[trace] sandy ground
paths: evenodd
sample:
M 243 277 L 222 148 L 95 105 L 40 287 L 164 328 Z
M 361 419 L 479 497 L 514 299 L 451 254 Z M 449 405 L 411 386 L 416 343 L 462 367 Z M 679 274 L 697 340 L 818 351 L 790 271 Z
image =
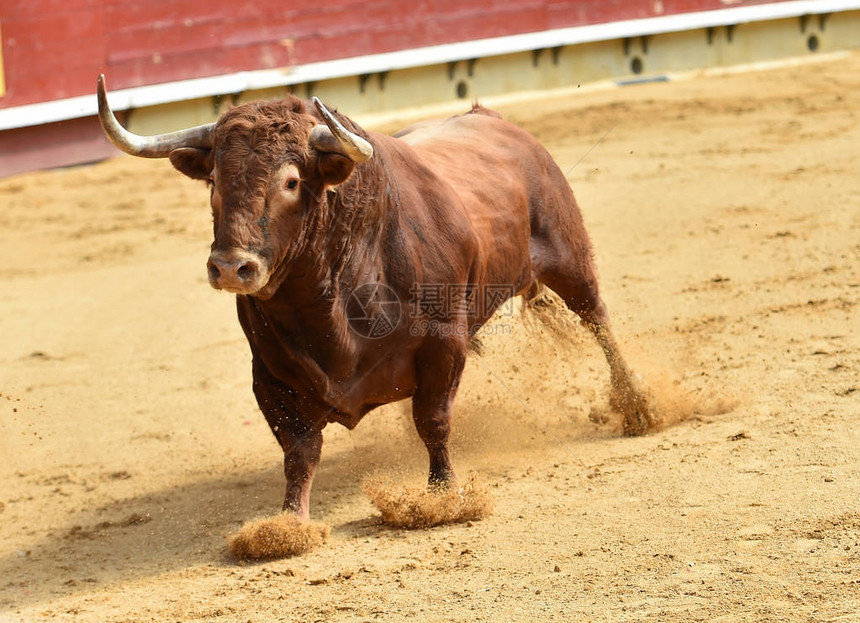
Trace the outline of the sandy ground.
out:
M 503 108 L 503 113 L 540 137 L 569 174 L 596 246 L 604 293 L 630 357 L 672 415 L 691 405 L 695 416 L 641 438 L 623 438 L 607 403 L 607 369 L 599 351 L 578 329 L 567 344 L 510 316 L 496 319 L 483 358 L 471 358 L 456 406 L 454 458 L 462 476 L 475 471 L 492 490 L 496 512 L 486 520 L 416 531 L 385 528 L 360 486 L 372 474 L 416 485 L 424 479 L 426 458 L 402 404 L 375 411 L 353 432 L 330 426 L 312 498 L 312 516 L 332 528 L 328 544 L 302 557 L 239 566 L 226 554 L 224 537 L 255 516 L 276 512 L 282 500 L 281 454 L 252 398 L 248 350 L 235 317 L 232 297 L 210 290 L 204 274 L 211 227 L 205 188 L 174 173 L 169 164 L 122 157 L 90 167 L 32 174 L 0 181 L 0 544 L 0 621 L 551 621 L 860 621 L 860 343 L 860 53 L 821 64 L 588 93 Z

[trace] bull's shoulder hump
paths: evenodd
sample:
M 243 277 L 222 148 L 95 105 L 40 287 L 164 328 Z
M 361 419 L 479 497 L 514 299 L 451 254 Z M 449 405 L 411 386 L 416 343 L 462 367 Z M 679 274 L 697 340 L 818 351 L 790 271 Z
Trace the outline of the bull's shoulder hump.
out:
M 479 140 L 485 142 L 491 141 L 495 137 L 515 135 L 529 141 L 530 135 L 520 128 L 496 116 L 477 114 L 466 114 L 445 119 L 428 121 L 413 125 L 394 136 L 400 140 L 416 147 L 427 145 L 437 142 L 449 143 L 453 142 L 458 143 Z

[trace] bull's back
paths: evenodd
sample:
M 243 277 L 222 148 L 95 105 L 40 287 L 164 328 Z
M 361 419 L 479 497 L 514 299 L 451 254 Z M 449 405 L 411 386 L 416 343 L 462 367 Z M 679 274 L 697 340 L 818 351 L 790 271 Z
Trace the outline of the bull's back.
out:
M 489 111 L 480 110 L 434 123 L 430 122 L 413 127 L 400 136 L 444 181 L 452 186 L 479 240 L 485 273 L 485 284 L 513 284 L 519 293 L 530 287 L 535 279 L 531 264 L 530 244 L 535 215 L 542 212 L 557 212 L 573 200 L 569 187 L 548 153 L 530 134 Z

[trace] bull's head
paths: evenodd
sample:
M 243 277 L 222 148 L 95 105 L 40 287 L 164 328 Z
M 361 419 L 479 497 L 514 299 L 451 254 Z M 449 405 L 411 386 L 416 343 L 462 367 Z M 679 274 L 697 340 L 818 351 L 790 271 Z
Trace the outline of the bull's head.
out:
M 300 234 L 307 212 L 325 199 L 326 190 L 345 181 L 351 174 L 355 165 L 371 158 L 374 150 L 367 140 L 350 131 L 314 97 L 313 102 L 324 124 L 307 112 L 302 101 L 291 97 L 285 100 L 241 105 L 225 113 L 217 122 L 167 134 L 145 137 L 129 133 L 116 119 L 107 102 L 104 77 L 100 75 L 98 84 L 99 118 L 106 135 L 122 151 L 139 157 L 168 158 L 176 169 L 189 177 L 209 181 L 211 188 L 211 202 L 214 224 L 214 240 L 207 266 L 211 286 L 235 293 L 270 298 L 283 281 L 285 260 Z

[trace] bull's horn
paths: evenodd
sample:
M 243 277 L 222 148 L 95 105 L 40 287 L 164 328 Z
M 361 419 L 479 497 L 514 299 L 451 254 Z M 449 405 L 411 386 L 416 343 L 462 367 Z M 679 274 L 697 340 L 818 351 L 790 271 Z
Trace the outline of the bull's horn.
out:
M 312 97 L 313 102 L 316 108 L 322 116 L 326 125 L 318 125 L 313 128 L 309 141 L 310 146 L 320 151 L 340 153 L 356 163 L 364 163 L 373 156 L 373 147 L 368 141 L 346 129 L 326 108 L 317 97 Z
M 211 148 L 214 123 L 207 124 L 169 133 L 146 137 L 134 134 L 126 130 L 118 121 L 111 110 L 107 100 L 104 74 L 98 77 L 98 89 L 99 119 L 103 130 L 112 143 L 122 151 L 135 156 L 150 158 L 158 158 L 167 157 L 172 150 L 183 147 Z

